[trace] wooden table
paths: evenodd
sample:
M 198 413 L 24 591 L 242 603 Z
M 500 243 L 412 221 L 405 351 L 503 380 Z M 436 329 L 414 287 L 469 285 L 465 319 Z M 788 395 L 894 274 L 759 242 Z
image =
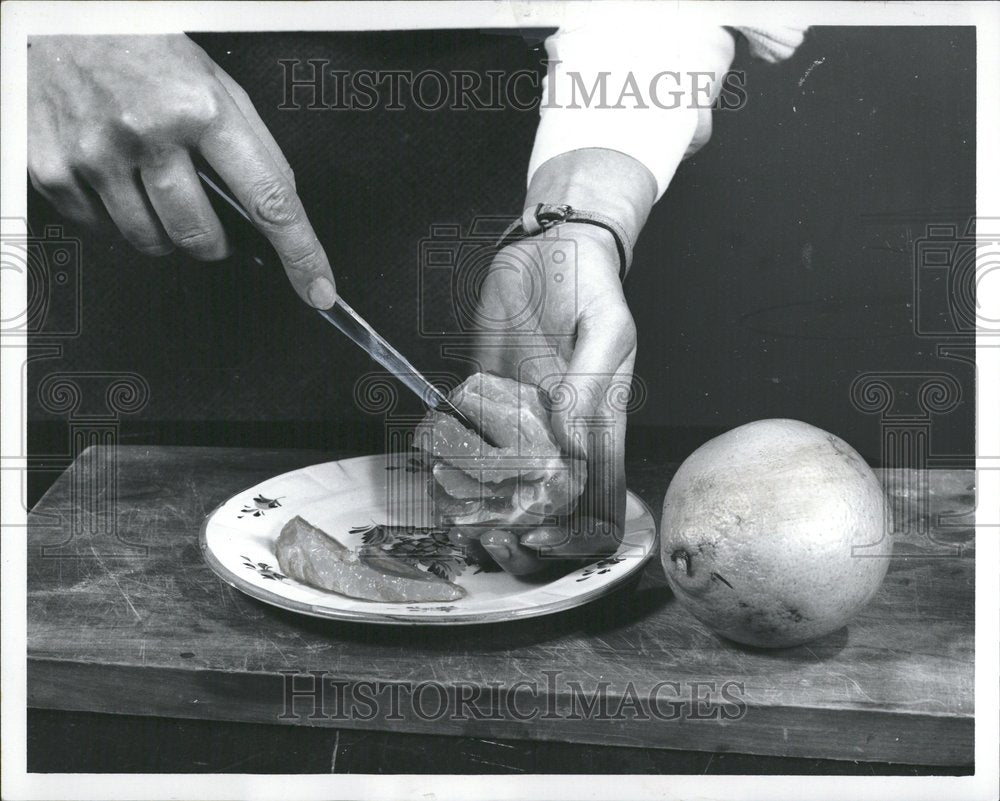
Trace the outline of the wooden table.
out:
M 306 618 L 255 602 L 219 580 L 202 561 L 197 539 L 200 520 L 228 496 L 271 475 L 346 455 L 303 451 L 134 447 L 90 447 L 54 485 L 30 514 L 28 532 L 28 702 L 31 707 L 138 715 L 244 721 L 690 750 L 962 766 L 973 762 L 974 547 L 972 470 L 895 474 L 889 484 L 897 519 L 894 559 L 879 595 L 848 627 L 808 645 L 779 651 L 754 650 L 721 640 L 679 607 L 654 559 L 637 586 L 566 613 L 513 623 L 447 629 L 376 627 Z M 629 466 L 630 486 L 657 514 L 674 465 L 634 460 Z M 603 688 L 610 714 L 581 714 L 580 703 Z M 457 696 L 478 690 L 477 707 L 507 710 L 478 720 Z M 376 695 L 379 704 L 356 706 L 349 717 L 337 709 L 337 699 Z M 297 691 L 326 687 L 322 704 L 306 694 L 289 704 L 289 680 Z M 640 699 L 638 711 L 621 705 L 630 683 Z M 434 688 L 415 710 L 412 691 L 432 684 Z M 647 701 L 658 682 L 658 715 L 650 714 Z M 402 702 L 389 704 L 393 686 Z

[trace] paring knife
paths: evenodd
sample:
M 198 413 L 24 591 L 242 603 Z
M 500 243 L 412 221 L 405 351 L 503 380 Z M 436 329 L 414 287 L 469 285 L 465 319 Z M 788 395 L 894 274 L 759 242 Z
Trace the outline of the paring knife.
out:
M 456 418 L 462 425 L 476 433 L 488 443 L 493 444 L 481 429 L 449 400 L 447 396 L 431 383 L 397 350 L 380 335 L 338 295 L 335 303 L 330 309 L 315 309 L 318 313 L 367 353 L 405 386 L 416 394 L 428 408 L 442 411 Z M 263 241 L 268 242 L 254 225 L 248 213 L 222 186 L 220 180 L 199 169 L 198 174 L 206 188 L 223 201 L 243 219 Z M 268 252 L 274 252 L 267 243 Z

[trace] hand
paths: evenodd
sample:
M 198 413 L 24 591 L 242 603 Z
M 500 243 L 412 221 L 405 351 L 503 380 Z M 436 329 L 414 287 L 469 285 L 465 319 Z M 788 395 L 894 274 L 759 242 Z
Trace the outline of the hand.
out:
M 584 493 L 568 526 L 537 528 L 519 537 L 498 529 L 482 536 L 482 544 L 509 573 L 524 574 L 544 568 L 544 557 L 594 557 L 615 551 L 624 532 L 625 496 L 624 452 L 627 406 L 636 351 L 636 329 L 621 288 L 619 257 L 613 236 L 602 228 L 583 223 L 564 224 L 504 248 L 491 265 L 480 291 L 477 348 L 478 368 L 535 384 L 547 392 L 553 404 L 550 423 L 563 450 L 586 458 L 588 474 Z M 618 221 L 635 243 L 655 200 L 658 188 L 654 177 L 640 162 L 618 151 L 586 147 L 553 157 L 539 166 L 532 176 L 524 206 L 566 203 L 578 209 L 600 212 Z
M 636 351 L 636 331 L 619 280 L 619 256 L 611 234 L 595 226 L 577 223 L 560 225 L 550 231 L 510 245 L 498 253 L 482 286 L 478 310 L 480 331 L 477 355 L 481 368 L 541 387 L 552 398 L 552 429 L 565 452 L 586 457 L 588 470 L 587 487 L 569 527 L 538 528 L 520 537 L 498 529 L 484 536 L 481 542 L 501 566 L 515 574 L 531 573 L 545 566 L 541 557 L 594 557 L 614 551 L 622 537 L 625 496 L 624 467 L 625 405 L 629 392 Z
M 229 254 L 229 243 L 197 177 L 192 157 L 200 156 L 219 174 L 278 253 L 294 289 L 308 304 L 328 309 L 337 297 L 329 263 L 297 197 L 293 172 L 244 91 L 194 43 L 183 35 L 155 36 L 40 36 L 29 40 L 28 169 L 33 186 L 68 217 L 93 226 L 109 218 L 131 244 L 147 255 L 162 255 L 177 247 L 200 260 L 218 260 Z

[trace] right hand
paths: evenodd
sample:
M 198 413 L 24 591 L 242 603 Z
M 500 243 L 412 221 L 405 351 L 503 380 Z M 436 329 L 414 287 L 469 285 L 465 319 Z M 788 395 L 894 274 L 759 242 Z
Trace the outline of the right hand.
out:
M 135 248 L 149 256 L 166 254 L 176 247 L 203 261 L 227 257 L 231 247 L 196 174 L 192 156 L 200 156 L 219 174 L 276 250 L 298 295 L 313 307 L 330 308 L 337 297 L 330 265 L 298 199 L 292 170 L 244 91 L 186 35 L 150 36 L 42 36 L 29 39 L 28 121 L 29 125 L 28 170 L 33 186 L 66 217 L 94 226 L 109 219 Z

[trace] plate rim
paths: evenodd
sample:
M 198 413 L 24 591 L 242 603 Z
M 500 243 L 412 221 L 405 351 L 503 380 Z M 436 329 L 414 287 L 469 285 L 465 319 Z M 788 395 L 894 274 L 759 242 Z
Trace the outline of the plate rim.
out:
M 204 516 L 199 528 L 199 549 L 205 562 L 219 579 L 246 595 L 275 607 L 316 618 L 379 625 L 401 625 L 434 626 L 469 625 L 502 623 L 549 615 L 584 605 L 612 592 L 640 572 L 657 551 L 658 531 L 655 518 L 647 504 L 631 490 L 626 489 L 627 497 L 631 497 L 650 518 L 653 531 L 652 545 L 631 569 L 616 576 L 604 584 L 582 593 L 522 610 L 471 613 L 429 617 L 419 614 L 358 612 L 341 609 L 331 609 L 292 599 L 249 582 L 223 564 L 213 552 L 207 543 L 207 531 L 213 517 L 234 498 L 257 487 L 262 483 L 282 478 L 312 467 L 364 459 L 385 458 L 385 454 L 369 454 L 307 465 L 266 478 L 231 494 Z

